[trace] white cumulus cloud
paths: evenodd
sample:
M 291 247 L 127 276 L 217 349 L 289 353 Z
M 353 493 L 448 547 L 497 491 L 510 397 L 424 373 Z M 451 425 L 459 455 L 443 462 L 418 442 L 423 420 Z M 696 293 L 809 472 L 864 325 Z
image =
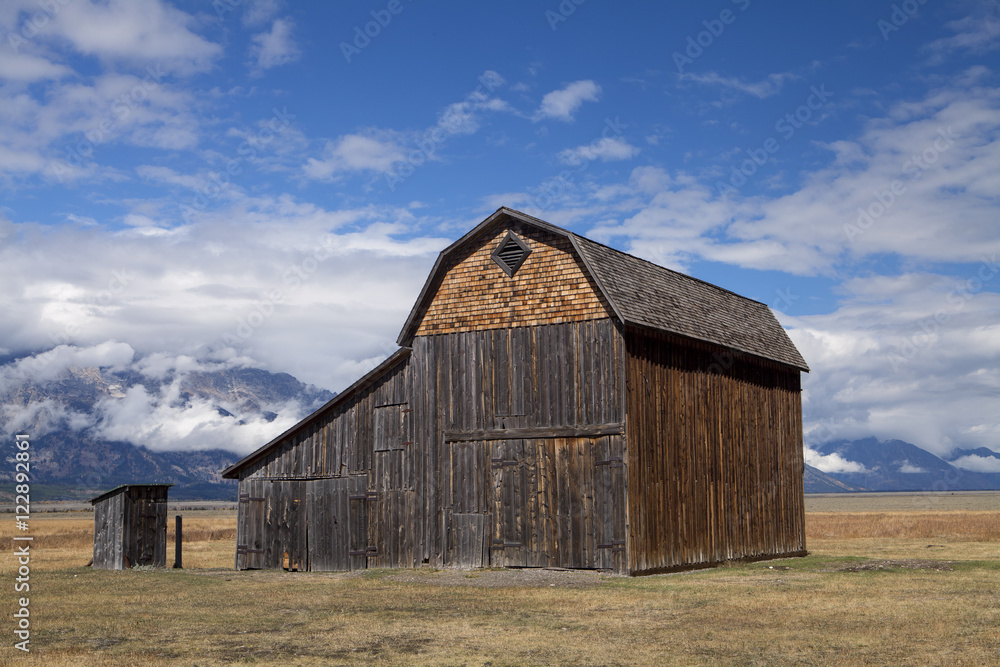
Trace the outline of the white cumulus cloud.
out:
M 303 169 L 307 177 L 317 180 L 328 180 L 342 172 L 359 171 L 387 172 L 395 162 L 406 159 L 404 151 L 396 138 L 388 135 L 374 136 L 355 134 L 347 134 L 334 141 L 327 142 L 322 159 L 310 158 Z
M 904 461 L 899 464 L 898 472 L 905 474 L 922 473 L 926 473 L 927 470 L 918 466 L 914 464 L 909 461 Z
M 569 122 L 573 120 L 573 116 L 582 104 L 586 101 L 597 101 L 601 92 L 601 87 L 591 80 L 581 80 L 570 84 L 561 89 L 550 92 L 543 97 L 538 113 L 539 117 L 556 119 Z
M 603 138 L 593 143 L 562 151 L 558 156 L 565 164 L 578 165 L 599 159 L 604 162 L 630 159 L 640 153 L 638 148 L 619 138 Z
M 222 52 L 222 47 L 195 33 L 192 29 L 196 22 L 194 17 L 160 0 L 108 0 L 104 2 L 89 0 L 76 0 L 59 4 L 59 11 L 55 13 L 50 30 L 52 34 L 63 37 L 79 52 L 107 60 L 157 62 L 171 70 L 183 73 L 206 70 Z
M 813 449 L 806 447 L 804 451 L 805 463 L 827 473 L 845 473 L 866 472 L 865 466 L 858 462 L 848 460 L 844 458 L 836 452 L 826 455 L 821 454 Z
M 293 62 L 298 59 L 301 53 L 292 36 L 294 25 L 290 19 L 276 19 L 270 31 L 257 34 L 252 37 L 250 53 L 255 62 L 255 73 L 260 74 L 264 70 Z
M 966 470 L 975 472 L 992 473 L 1000 473 L 1000 457 L 986 457 L 975 455 L 967 455 L 949 462 L 954 466 Z

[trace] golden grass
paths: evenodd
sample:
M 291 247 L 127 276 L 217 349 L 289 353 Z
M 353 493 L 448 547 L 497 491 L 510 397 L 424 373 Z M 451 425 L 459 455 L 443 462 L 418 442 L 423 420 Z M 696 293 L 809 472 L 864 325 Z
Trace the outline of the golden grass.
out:
M 47 569 L 62 567 L 77 567 L 85 565 L 92 558 L 93 538 L 93 514 L 84 512 L 36 514 L 29 520 L 36 565 L 41 564 Z M 236 529 L 236 512 L 200 511 L 185 513 L 183 521 L 183 564 L 188 568 L 232 567 L 234 560 Z M 13 549 L 11 525 L 0 524 L 0 559 L 4 559 L 1 553 Z M 172 565 L 174 556 L 174 523 L 172 515 L 168 525 L 167 546 L 167 563 Z M 6 572 L 7 562 L 0 565 L 0 573 Z
M 691 573 L 630 579 L 587 573 L 462 572 L 429 570 L 332 573 L 233 572 L 235 516 L 185 514 L 185 570 L 110 572 L 81 567 L 90 558 L 92 519 L 86 515 L 33 520 L 32 592 L 33 652 L 26 657 L 6 643 L 0 650 L 0 663 L 49 665 L 286 664 L 418 664 L 451 665 L 590 664 L 843 664 L 997 664 L 1000 660 L 1000 565 L 997 561 L 999 512 L 844 512 L 806 514 L 809 557 L 729 566 Z M 0 580 L 13 578 L 12 554 L 0 552 Z M 0 545 L 9 551 L 12 521 L 0 523 Z M 856 571 L 878 559 L 876 571 Z
M 807 513 L 806 538 L 837 539 L 878 538 L 900 538 L 935 539 L 957 541 L 1000 541 L 1000 511 L 975 511 L 911 512 L 895 511 L 891 512 L 861 512 Z

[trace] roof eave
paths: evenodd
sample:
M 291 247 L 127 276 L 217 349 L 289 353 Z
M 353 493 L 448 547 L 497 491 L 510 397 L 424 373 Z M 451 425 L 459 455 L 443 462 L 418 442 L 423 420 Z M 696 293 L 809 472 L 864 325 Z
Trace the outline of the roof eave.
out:
M 134 483 L 122 484 L 91 499 L 89 501 L 92 505 L 96 505 L 97 502 L 117 493 L 125 491 L 132 487 L 164 487 L 169 488 L 175 485 L 171 483 L 152 483 L 148 484 Z
M 610 293 L 600 277 L 598 272 L 594 270 L 589 260 L 577 240 L 578 236 L 569 232 L 568 237 L 577 255 L 585 267 L 586 271 L 597 286 L 598 290 L 612 310 L 615 316 L 621 324 L 627 323 L 618 306 L 612 298 Z
M 720 342 L 692 336 L 651 324 L 632 319 L 624 320 L 624 326 L 658 332 L 708 345 L 713 345 L 769 362 L 777 364 L 793 369 L 806 372 L 811 372 L 803 359 L 801 365 L 782 360 L 730 344 L 725 344 Z

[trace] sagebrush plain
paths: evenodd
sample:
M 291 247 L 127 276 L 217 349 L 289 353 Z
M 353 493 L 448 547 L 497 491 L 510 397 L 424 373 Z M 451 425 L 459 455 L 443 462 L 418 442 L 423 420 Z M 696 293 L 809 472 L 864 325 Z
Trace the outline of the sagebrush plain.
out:
M 810 498 L 807 504 L 807 557 L 730 565 L 687 573 L 631 578 L 588 572 L 544 571 L 377 570 L 353 573 L 236 572 L 232 569 L 235 540 L 235 511 L 184 510 L 184 569 L 107 572 L 86 567 L 92 544 L 92 515 L 84 512 L 37 514 L 32 518 L 31 592 L 31 654 L 13 649 L 14 578 L 18 567 L 12 551 L 13 517 L 0 523 L 0 578 L 6 579 L 7 640 L 0 651 L 2 664 L 50 665 L 401 664 L 482 665 L 561 664 L 598 665 L 655 664 L 847 664 L 1000 664 L 1000 493 L 950 496 L 868 497 L 852 504 L 846 497 Z

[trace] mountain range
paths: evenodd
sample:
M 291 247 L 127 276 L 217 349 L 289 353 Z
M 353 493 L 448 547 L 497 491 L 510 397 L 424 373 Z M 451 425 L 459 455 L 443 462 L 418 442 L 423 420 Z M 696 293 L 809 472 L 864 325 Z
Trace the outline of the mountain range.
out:
M 987 448 L 953 450 L 947 461 L 913 444 L 900 440 L 879 441 L 875 437 L 856 440 L 838 440 L 811 447 L 821 455 L 828 456 L 834 454 L 846 462 L 855 464 L 848 470 L 822 473 L 811 485 L 808 471 L 806 478 L 806 492 L 835 492 L 829 485 L 830 481 L 843 484 L 858 490 L 877 491 L 943 491 L 1000 489 L 1000 455 Z M 984 467 L 981 471 L 967 469 L 974 463 Z M 992 461 L 996 461 L 996 465 L 988 465 Z M 959 463 L 966 467 L 960 467 L 954 464 Z M 999 472 L 986 471 L 990 468 Z

